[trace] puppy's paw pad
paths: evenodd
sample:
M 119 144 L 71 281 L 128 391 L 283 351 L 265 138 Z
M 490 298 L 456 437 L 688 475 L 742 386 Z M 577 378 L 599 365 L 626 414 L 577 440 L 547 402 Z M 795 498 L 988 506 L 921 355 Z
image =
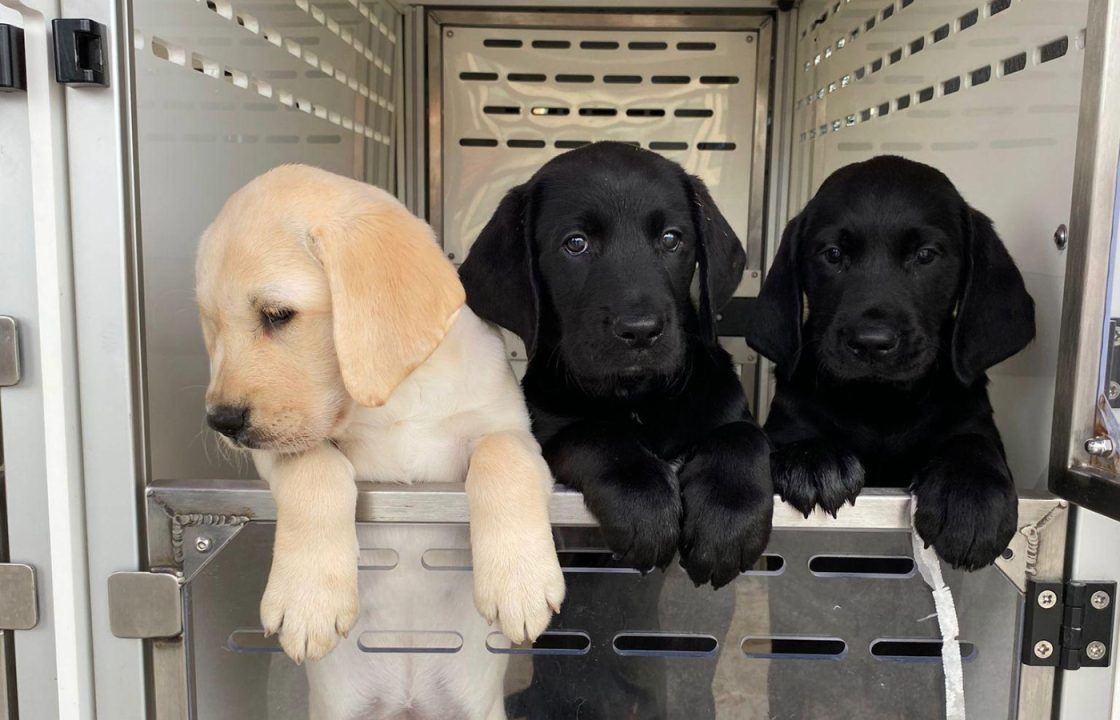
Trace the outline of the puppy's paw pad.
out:
M 332 574 L 313 570 L 293 571 L 274 567 L 260 605 L 261 623 L 267 634 L 278 634 L 280 644 L 286 654 L 296 663 L 322 658 L 334 648 L 341 636 L 346 636 L 356 623 L 360 612 L 355 564 L 354 573 Z
M 854 503 L 864 484 L 864 470 L 858 459 L 852 454 L 842 450 L 823 440 L 807 440 L 791 444 L 773 453 L 771 461 L 775 489 L 783 499 L 807 517 L 817 505 L 834 516 L 845 503 Z

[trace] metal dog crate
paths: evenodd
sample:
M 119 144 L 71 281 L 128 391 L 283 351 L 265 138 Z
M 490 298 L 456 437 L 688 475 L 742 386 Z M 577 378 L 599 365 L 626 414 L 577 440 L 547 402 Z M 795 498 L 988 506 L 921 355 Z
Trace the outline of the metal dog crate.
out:
M 1038 308 L 1038 340 L 992 372 L 992 401 L 1021 493 L 1019 534 L 995 568 L 947 575 L 960 615 L 969 717 L 1099 719 L 1119 716 L 1111 638 L 1102 638 L 1109 667 L 1054 668 L 1069 646 L 1032 665 L 1035 604 L 1027 580 L 1114 581 L 1120 579 L 1120 477 L 1097 396 L 1119 403 L 1111 264 L 1120 141 L 1120 3 L 1115 0 L 627 0 L 613 3 L 426 0 L 0 0 L 0 87 L 0 172 L 0 312 L 17 322 L 0 325 L 0 418 L 4 455 L 0 501 L 0 718 L 306 718 L 308 677 L 260 633 L 257 609 L 269 566 L 275 506 L 245 459 L 225 455 L 202 428 L 208 367 L 193 300 L 193 256 L 198 236 L 232 191 L 283 161 L 310 163 L 386 187 L 432 222 L 450 259 L 460 261 L 503 193 L 553 155 L 586 142 L 613 138 L 663 153 L 703 177 L 747 248 L 748 266 L 729 317 L 750 308 L 783 226 L 834 168 L 880 153 L 901 154 L 941 167 L 975 206 L 990 215 L 1022 270 Z M 498 634 L 480 638 L 414 615 L 366 620 L 343 643 L 370 666 L 440 653 L 450 672 L 502 671 L 509 717 L 931 719 L 945 716 L 939 638 L 932 600 L 911 559 L 908 498 L 902 491 L 869 491 L 836 518 L 776 507 L 774 539 L 758 566 L 721 591 L 694 588 L 679 568 L 645 577 L 613 565 L 578 494 L 558 489 L 551 510 L 569 591 L 565 607 L 536 648 L 511 648 Z M 364 486 L 359 496 L 360 580 L 430 597 L 470 583 L 462 486 Z M 764 414 L 771 370 L 738 338 L 726 337 L 751 397 Z M 73 59 L 53 52 L 64 38 L 80 49 Z M 509 338 L 510 360 L 522 366 L 525 349 Z M 61 84 L 75 63 L 85 84 Z

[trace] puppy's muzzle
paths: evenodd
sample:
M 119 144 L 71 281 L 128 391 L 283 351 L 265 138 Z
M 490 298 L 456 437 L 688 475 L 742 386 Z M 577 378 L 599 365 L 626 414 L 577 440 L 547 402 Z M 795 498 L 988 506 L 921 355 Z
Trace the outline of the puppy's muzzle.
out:
M 217 432 L 231 439 L 236 439 L 245 431 L 249 424 L 249 408 L 245 406 L 233 405 L 218 405 L 207 410 L 207 425 Z
M 887 359 L 899 349 L 901 336 L 897 330 L 883 323 L 864 323 L 848 328 L 845 334 L 844 343 L 848 350 L 859 359 Z
M 621 316 L 615 320 L 612 326 L 613 335 L 630 348 L 638 349 L 650 347 L 662 337 L 665 325 L 664 319 L 659 316 L 651 314 L 647 315 L 631 315 Z

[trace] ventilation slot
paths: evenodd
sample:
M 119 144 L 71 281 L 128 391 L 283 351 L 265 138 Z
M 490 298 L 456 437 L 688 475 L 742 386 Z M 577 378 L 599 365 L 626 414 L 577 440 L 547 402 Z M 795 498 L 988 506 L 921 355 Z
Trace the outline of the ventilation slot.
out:
M 461 72 L 459 76 L 461 80 L 468 81 L 496 81 L 498 78 L 498 74 L 491 72 Z
M 491 48 L 521 48 L 523 44 L 522 40 L 512 39 L 492 39 L 484 39 L 483 46 Z
M 891 107 L 889 102 L 886 102 L 879 105 L 877 109 L 877 113 L 879 117 L 884 117 L 890 113 Z
M 614 108 L 598 108 L 591 107 L 587 108 L 582 108 L 578 111 L 580 116 L 589 117 L 613 117 L 617 115 L 618 111 Z
M 979 16 L 979 9 L 974 9 L 958 18 L 958 29 L 962 31 L 971 27 L 977 23 Z
M 266 637 L 263 630 L 234 630 L 227 640 L 227 648 L 233 652 L 250 654 L 267 653 L 277 653 L 282 652 L 278 636 Z
M 511 82 L 530 82 L 534 83 L 545 82 L 547 78 L 546 75 L 538 73 L 509 73 L 506 78 Z
M 738 84 L 741 79 L 737 76 L 700 76 L 700 84 L 713 85 L 729 85 Z
M 742 640 L 741 648 L 746 657 L 760 659 L 806 659 L 839 660 L 846 655 L 847 647 L 845 642 L 838 638 L 761 637 L 747 637 Z
M 902 60 L 903 52 L 902 48 L 897 48 L 889 53 L 889 63 L 893 65 L 901 61 Z
M 699 142 L 696 147 L 702 151 L 732 151 L 736 149 L 736 144 L 733 142 Z
M 461 138 L 459 141 L 459 145 L 463 147 L 496 147 L 498 144 L 497 140 L 488 138 Z
M 633 41 L 628 44 L 628 48 L 631 50 L 638 50 L 655 51 L 666 50 L 668 47 L 667 43 L 663 42 L 645 41 Z
M 447 571 L 466 571 L 472 569 L 472 558 L 470 549 L 444 548 L 433 548 L 425 551 L 421 557 L 421 564 L 426 570 Z
M 690 81 L 690 77 L 686 75 L 660 75 L 651 77 L 651 82 L 654 84 L 688 84 Z
M 536 116 L 566 116 L 570 114 L 569 108 L 559 107 L 538 106 L 531 108 L 531 115 Z
M 398 554 L 395 550 L 387 548 L 361 548 L 359 552 L 359 559 L 358 564 L 359 570 L 390 570 L 398 566 L 399 560 Z
M 521 139 L 509 139 L 506 144 L 509 148 L 536 149 L 543 148 L 547 145 L 544 140 Z
M 917 94 L 919 104 L 927 102 L 933 99 L 935 94 L 934 87 L 932 86 L 919 90 Z
M 817 555 L 810 558 L 808 565 L 810 572 L 819 577 L 842 577 L 905 578 L 913 575 L 915 568 L 913 559 L 905 556 L 828 555 Z M 864 112 L 870 114 L 870 109 Z
M 1009 8 L 1011 4 L 1011 0 L 991 0 L 988 5 L 989 9 L 989 16 L 993 16 Z
M 619 48 L 619 43 L 614 41 L 580 41 L 580 48 L 586 50 L 615 50 Z
M 683 151 L 688 149 L 688 142 L 651 141 L 649 144 L 649 149 L 656 151 Z
M 532 43 L 532 47 L 536 49 L 568 49 L 572 46 L 569 41 L 561 40 L 534 40 Z
M 449 654 L 458 652 L 463 647 L 463 638 L 458 632 L 450 631 L 366 631 L 361 633 L 358 639 L 358 648 L 364 652 L 373 653 L 402 653 Z
M 587 654 L 591 646 L 589 634 L 579 631 L 545 631 L 530 645 L 512 645 L 508 639 L 502 633 L 494 632 L 489 635 L 486 640 L 486 646 L 489 651 L 496 654 L 531 655 L 582 655 Z
M 618 633 L 611 642 L 616 653 L 622 656 L 702 657 L 713 656 L 718 650 L 718 642 L 715 637 L 707 635 L 671 633 L 640 632 Z
M 970 86 L 977 86 L 988 82 L 991 78 L 991 66 L 989 65 L 973 70 L 969 74 L 969 82 Z
M 860 116 L 860 122 L 866 122 L 870 120 L 874 117 L 874 108 L 868 108 L 861 111 Z
M 630 117 L 663 117 L 665 114 L 665 110 L 660 108 L 633 108 L 626 111 L 626 115 Z
M 909 51 L 911 55 L 917 54 L 923 50 L 925 46 L 925 37 L 920 37 L 910 42 L 909 47 Z
M 945 24 L 933 30 L 932 37 L 933 44 L 939 42 L 945 39 L 949 36 L 951 29 L 949 24 Z
M 642 81 L 642 77 L 638 75 L 605 75 L 603 78 L 603 82 L 607 84 L 640 84 Z
M 681 108 L 674 111 L 675 117 L 694 118 L 703 118 L 712 117 L 714 113 L 714 110 L 703 108 Z
M 871 73 L 873 74 L 881 70 L 883 65 L 883 62 L 881 58 L 872 61 L 871 66 Z
M 909 107 L 911 103 L 911 98 L 908 94 L 900 97 L 896 101 L 896 109 L 901 110 L 905 109 Z
M 685 51 L 714 51 L 716 48 L 716 44 L 712 42 L 678 42 L 676 46 L 678 50 Z
M 1023 52 L 1003 60 L 1001 64 L 1002 70 L 1002 74 L 1005 76 L 1016 73 L 1025 69 L 1027 62 L 1027 54 Z
M 961 86 L 961 78 L 958 76 L 948 79 L 942 83 L 942 94 L 947 96 L 959 91 Z
M 862 80 L 865 76 L 866 70 L 866 66 L 861 66 L 854 71 L 853 74 L 856 80 Z
M 1039 59 L 1039 63 L 1046 63 L 1064 56 L 1068 51 L 1069 42 L 1068 37 L 1064 36 L 1043 45 L 1039 48 L 1040 52 Z
M 519 115 L 521 111 L 519 107 L 515 106 L 484 106 L 483 111 L 485 114 L 500 115 Z
M 555 76 L 556 81 L 560 83 L 591 83 L 595 80 L 593 75 L 573 74 L 559 74 Z
M 586 140 L 557 140 L 554 144 L 555 147 L 559 149 L 572 149 L 584 146 L 590 144 L 590 141 Z M 561 564 L 563 568 L 563 563 L 561 563 Z
M 870 646 L 871 654 L 875 659 L 886 662 L 940 662 L 943 642 L 939 639 L 924 639 L 890 640 L 880 639 L 872 642 Z M 975 645 L 969 642 L 960 641 L 960 650 L 963 661 L 967 662 L 975 659 L 977 653 Z
M 913 4 L 914 0 L 901 0 L 900 5 L 900 9 L 904 9 L 908 7 L 912 4 Z

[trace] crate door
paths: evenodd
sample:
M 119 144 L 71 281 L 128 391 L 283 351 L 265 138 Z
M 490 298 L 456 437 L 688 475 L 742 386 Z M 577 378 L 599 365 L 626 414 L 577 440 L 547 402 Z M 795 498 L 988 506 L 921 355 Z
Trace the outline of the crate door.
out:
M 1120 279 L 1116 267 L 1120 244 L 1118 231 L 1120 179 L 1117 158 L 1120 151 L 1120 74 L 1117 57 L 1120 52 L 1120 8 L 1116 2 L 1092 2 L 1085 43 L 1086 53 L 1072 210 L 1069 229 L 1069 251 L 1062 319 L 1051 460 L 1050 489 L 1057 494 L 1098 513 L 1120 520 L 1120 302 Z

